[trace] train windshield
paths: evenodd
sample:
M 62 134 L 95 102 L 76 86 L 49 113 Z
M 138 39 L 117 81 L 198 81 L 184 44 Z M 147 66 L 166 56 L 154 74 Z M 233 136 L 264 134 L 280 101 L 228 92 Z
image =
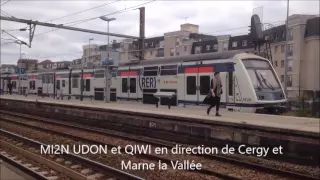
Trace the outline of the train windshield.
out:
M 277 88 L 280 88 L 280 84 L 277 79 L 275 73 L 268 62 L 264 60 L 252 59 L 247 59 L 243 60 L 243 63 L 246 68 L 251 79 L 253 85 L 255 89 L 260 89 L 258 90 L 265 89 L 269 89 L 273 90 Z

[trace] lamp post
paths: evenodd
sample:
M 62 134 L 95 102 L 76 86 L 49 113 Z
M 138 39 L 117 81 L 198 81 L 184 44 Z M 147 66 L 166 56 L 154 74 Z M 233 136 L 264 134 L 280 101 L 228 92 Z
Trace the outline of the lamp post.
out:
M 104 16 L 102 16 L 99 18 L 105 21 L 107 21 L 107 32 L 109 33 L 109 26 L 109 22 L 112 21 L 116 20 L 116 18 L 108 18 Z M 109 34 L 108 35 L 108 41 L 107 44 L 109 48 L 109 41 L 110 43 L 109 38 Z
M 109 102 L 110 100 L 110 82 L 111 78 L 110 77 L 110 73 L 108 63 L 105 68 L 105 80 L 106 78 L 105 85 L 105 90 L 104 95 L 105 93 L 104 98 L 105 102 Z M 102 16 L 99 18 L 105 21 L 107 21 L 107 30 L 109 34 L 109 22 L 112 21 L 116 20 L 116 18 L 108 18 L 104 16 Z M 108 55 L 107 56 L 109 61 L 109 48 L 108 50 L 110 41 L 109 39 L 109 35 L 108 33 L 107 51 Z
M 19 67 L 18 66 L 19 70 L 19 83 L 18 94 L 21 94 L 21 67 L 22 69 L 21 64 L 22 66 L 21 61 L 19 65 L 18 63 Z M 27 45 L 27 43 L 23 41 L 19 40 L 15 41 L 16 44 L 19 44 L 20 48 L 19 56 L 19 60 L 23 59 L 22 58 L 21 46 L 22 44 Z

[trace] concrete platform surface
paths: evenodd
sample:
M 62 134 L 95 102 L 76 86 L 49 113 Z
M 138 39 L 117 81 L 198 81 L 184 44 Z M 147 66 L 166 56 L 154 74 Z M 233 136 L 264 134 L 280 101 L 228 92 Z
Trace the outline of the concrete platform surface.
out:
M 221 109 L 220 113 L 223 117 L 218 117 L 214 116 L 215 112 L 215 108 L 211 109 L 211 114 L 208 116 L 206 112 L 207 107 L 203 106 L 195 107 L 196 106 L 178 107 L 174 106 L 170 109 L 166 106 L 160 106 L 157 109 L 155 105 L 149 105 L 126 101 L 106 103 L 102 101 L 88 100 L 86 99 L 82 101 L 76 99 L 68 100 L 59 100 L 47 97 L 44 98 L 30 95 L 27 97 L 19 95 L 1 95 L 0 98 L 7 99 L 33 101 L 45 102 L 50 103 L 71 105 L 76 106 L 93 107 L 110 109 L 115 110 L 121 110 L 162 115 L 167 116 L 165 115 L 173 116 L 186 117 L 199 119 L 233 123 L 253 125 L 265 127 L 285 129 L 309 132 L 316 133 L 320 132 L 320 119 L 314 118 L 308 118 L 287 116 L 271 115 L 266 115 L 250 113 L 230 112 L 225 109 Z
M 13 170 L 14 168 L 10 165 L 4 162 L 0 159 L 0 180 L 26 180 L 29 178 L 25 178 L 18 174 L 17 171 L 19 170 Z

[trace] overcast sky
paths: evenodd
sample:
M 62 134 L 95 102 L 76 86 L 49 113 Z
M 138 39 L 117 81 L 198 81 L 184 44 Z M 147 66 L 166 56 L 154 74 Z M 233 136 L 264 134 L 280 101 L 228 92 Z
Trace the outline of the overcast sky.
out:
M 286 1 L 212 1 L 154 1 L 144 5 L 146 8 L 146 37 L 162 36 L 164 32 L 167 32 L 179 30 L 181 24 L 186 23 L 190 23 L 199 25 L 200 33 L 215 35 L 227 34 L 236 35 L 247 33 L 251 17 L 255 8 L 264 23 L 284 23 L 286 16 Z M 107 17 L 113 17 L 117 20 L 110 23 L 110 32 L 135 36 L 139 36 L 139 10 L 120 11 L 137 6 L 150 1 L 77 1 L 60 1 L 38 0 L 34 1 L 28 0 L 12 0 L 5 4 L 7 0 L 1 0 L 1 4 L 4 4 L 1 8 L 1 16 L 12 16 L 19 18 L 59 24 L 72 25 L 67 23 L 110 14 L 114 13 Z M 82 45 L 88 45 L 88 38 L 94 38 L 91 44 L 107 44 L 107 36 L 64 30 L 56 30 L 52 28 L 37 26 L 31 48 L 22 45 L 23 58 L 30 58 L 37 59 L 41 61 L 47 59 L 54 61 L 67 60 L 73 60 L 82 56 Z M 20 55 L 19 45 L 11 43 L 13 38 L 7 34 L 1 33 L 1 64 L 15 64 Z M 290 0 L 289 14 L 319 14 L 319 0 L 305 1 Z M 1 20 L 1 29 L 6 31 L 20 39 L 29 42 L 28 38 L 29 34 L 27 31 L 21 32 L 14 29 L 26 27 L 26 24 L 4 21 Z M 73 26 L 82 28 L 100 31 L 107 31 L 107 23 L 98 18 Z M 84 10 L 94 8 L 85 12 L 63 18 L 61 17 Z M 121 42 L 121 38 L 110 37 L 110 42 L 114 39 Z M 118 11 L 122 13 L 116 13 Z M 57 20 L 49 21 L 53 19 Z M 49 33 L 41 34 L 45 32 Z

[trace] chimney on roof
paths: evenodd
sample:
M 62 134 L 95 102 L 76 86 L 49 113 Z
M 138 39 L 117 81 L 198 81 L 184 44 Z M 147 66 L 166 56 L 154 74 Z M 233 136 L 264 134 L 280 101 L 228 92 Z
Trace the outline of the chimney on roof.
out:
M 181 30 L 188 31 L 192 33 L 197 33 L 198 35 L 199 31 L 199 25 L 198 25 L 187 23 L 183 24 L 180 25 L 181 29 Z

